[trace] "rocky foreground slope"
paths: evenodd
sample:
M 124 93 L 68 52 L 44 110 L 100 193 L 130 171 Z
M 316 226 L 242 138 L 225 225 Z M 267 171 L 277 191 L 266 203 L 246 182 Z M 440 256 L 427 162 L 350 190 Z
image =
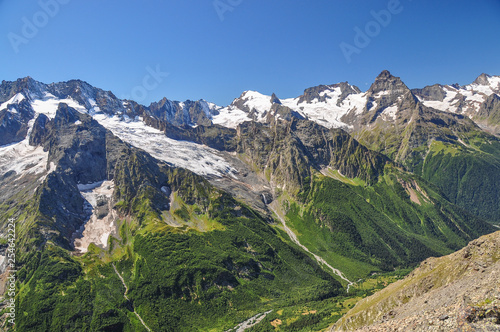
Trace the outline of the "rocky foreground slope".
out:
M 426 259 L 417 269 L 404 279 L 397 282 L 369 297 L 361 300 L 330 331 L 491 331 L 500 331 L 500 231 L 476 239 L 460 251 L 444 257 Z

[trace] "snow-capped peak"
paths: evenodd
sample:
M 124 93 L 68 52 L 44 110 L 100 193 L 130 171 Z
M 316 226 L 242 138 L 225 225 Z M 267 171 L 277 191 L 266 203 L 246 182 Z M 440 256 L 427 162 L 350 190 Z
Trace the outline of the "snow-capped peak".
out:
M 213 123 L 234 128 L 239 124 L 246 121 L 252 121 L 265 122 L 267 117 L 268 112 L 272 109 L 274 103 L 278 103 L 289 108 L 304 117 L 312 120 L 322 125 L 330 128 L 335 127 L 348 127 L 341 119 L 346 114 L 353 111 L 359 114 L 363 111 L 366 103 L 366 93 L 363 93 L 356 87 L 345 82 L 328 86 L 323 85 L 305 90 L 304 95 L 294 98 L 282 99 L 278 99 L 274 93 L 273 96 L 262 94 L 256 91 L 245 91 L 227 107 L 220 110 L 218 115 L 213 118 Z
M 249 112 L 255 111 L 259 114 L 262 114 L 270 110 L 272 106 L 271 100 L 271 96 L 265 95 L 260 93 L 256 91 L 245 91 L 238 99 L 233 102 L 233 105 L 240 104 L 240 100 L 245 107 L 243 110 L 247 110 Z
M 477 113 L 482 105 L 487 99 L 491 95 L 495 94 L 500 96 L 500 76 L 492 76 L 485 74 L 481 74 L 473 83 L 464 86 L 454 85 L 434 85 L 417 91 L 417 95 L 419 99 L 424 105 L 444 111 L 463 114 L 473 118 Z
M 482 74 L 471 84 L 465 86 L 465 90 L 473 91 L 478 93 L 482 93 L 488 96 L 494 93 L 500 93 L 500 76 L 493 76 Z
M 20 93 L 16 93 L 12 98 L 5 102 L 0 105 L 0 111 L 5 109 L 9 106 L 8 105 L 14 104 L 18 104 L 25 99 L 25 98 L 24 94 Z
M 234 100 L 229 106 L 219 109 L 217 115 L 213 116 L 212 121 L 214 124 L 218 124 L 230 128 L 236 128 L 241 123 L 254 120 L 255 121 L 264 122 L 268 113 L 272 106 L 272 100 L 271 96 L 267 96 L 256 91 L 249 90 L 242 93 L 240 97 Z

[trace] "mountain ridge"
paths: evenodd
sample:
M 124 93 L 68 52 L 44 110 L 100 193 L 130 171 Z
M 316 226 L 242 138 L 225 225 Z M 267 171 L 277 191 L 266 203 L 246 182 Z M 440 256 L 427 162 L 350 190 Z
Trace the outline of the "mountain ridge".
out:
M 355 111 L 360 112 L 369 104 L 373 105 L 373 101 L 367 100 L 367 95 L 375 95 L 374 89 L 377 85 L 377 81 L 391 79 L 392 75 L 385 69 L 375 80 L 368 90 L 364 92 L 357 87 L 346 82 L 318 86 L 305 89 L 304 94 L 295 98 L 279 99 L 275 96 L 265 96 L 255 91 L 245 91 L 228 106 L 218 106 L 203 100 L 182 102 L 169 100 L 165 98 L 157 102 L 153 102 L 147 107 L 130 100 L 121 102 L 129 102 L 134 105 L 125 111 L 123 105 L 112 103 L 113 107 L 135 116 L 142 116 L 145 112 L 152 115 L 166 114 L 172 124 L 177 125 L 187 125 L 208 124 L 214 120 L 219 124 L 224 124 L 227 120 L 220 116 L 222 111 L 233 115 L 239 117 L 244 116 L 239 111 L 248 114 L 254 109 L 260 114 L 269 110 L 273 103 L 274 97 L 284 105 L 309 117 L 323 125 L 348 128 L 352 125 L 349 114 Z M 418 89 L 410 89 L 416 98 L 427 106 L 454 113 L 463 113 L 469 117 L 473 117 L 487 97 L 500 94 L 500 76 L 492 76 L 482 73 L 473 83 L 463 86 L 455 85 L 433 85 Z M 80 92 L 84 96 L 99 96 L 108 100 L 118 100 L 111 92 L 94 88 L 86 82 L 79 80 L 47 84 L 39 83 L 29 76 L 12 82 L 3 81 L 0 91 L 0 100 L 2 106 L 23 89 L 27 89 L 41 97 L 44 89 L 62 99 L 67 96 Z M 318 104 L 317 109 L 329 112 L 335 111 L 335 106 L 342 106 L 338 117 L 325 122 L 311 114 L 303 113 L 306 105 Z M 456 90 L 458 95 L 464 97 L 469 106 L 456 108 L 452 105 L 458 97 L 454 98 L 447 107 L 433 103 L 438 101 L 442 102 L 450 89 Z M 79 97 L 75 100 L 90 110 L 92 105 L 84 98 Z M 200 107 L 195 105 L 196 111 L 188 111 L 193 103 L 201 103 Z M 110 110 L 105 107 L 105 100 L 98 103 L 105 112 Z M 196 116 L 192 119 L 183 117 L 186 112 Z M 326 102 L 332 99 L 334 103 L 329 107 Z M 345 102 L 357 104 L 350 108 Z M 248 117 L 237 121 L 252 119 L 253 114 Z M 401 79 L 397 78 L 406 90 L 410 90 L 402 83 Z M 381 86 L 377 88 L 381 91 L 385 88 Z M 252 100 L 256 101 L 252 104 L 247 103 Z M 354 100 L 348 100 L 351 96 Z M 345 121 L 340 120 L 343 116 Z M 468 98 L 472 98 L 469 103 Z M 227 124 L 232 127 L 235 125 Z
M 305 90 L 303 98 L 285 99 L 246 91 L 225 109 L 204 101 L 172 102 L 166 98 L 147 106 L 123 99 L 78 80 L 47 85 L 28 78 L 0 85 L 0 140 L 0 234 L 5 231 L 6 218 L 15 218 L 19 233 L 19 250 L 20 328 L 27 331 L 76 331 L 106 329 L 131 331 L 143 328 L 144 321 L 152 330 L 190 331 L 204 329 L 224 330 L 249 317 L 271 310 L 320 303 L 330 309 L 334 299 L 359 287 L 331 272 L 337 269 L 350 280 L 412 266 L 431 256 L 441 256 L 462 248 L 469 241 L 492 231 L 497 201 L 499 155 L 498 139 L 482 130 L 468 116 L 436 110 L 425 105 L 401 80 L 384 70 L 365 94 L 347 82 Z M 299 320 L 306 328 L 331 325 L 333 317 L 322 313 L 311 321 Z M 74 302 L 80 303 L 84 311 L 62 310 Z M 494 96 L 483 112 L 489 114 L 496 109 Z M 350 113 L 349 126 L 341 120 L 346 109 Z M 0 265 L 0 272 L 6 273 L 5 258 Z M 4 243 L 0 241 L 0 257 L 4 251 Z M 322 260 L 334 269 L 324 268 Z

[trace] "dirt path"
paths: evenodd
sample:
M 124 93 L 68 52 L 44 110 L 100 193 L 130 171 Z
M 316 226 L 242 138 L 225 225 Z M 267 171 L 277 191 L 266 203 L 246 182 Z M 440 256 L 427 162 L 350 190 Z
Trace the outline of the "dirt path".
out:
M 113 267 L 115 272 L 120 279 L 125 289 L 124 296 L 123 294 L 124 298 L 128 301 L 129 300 L 127 295 L 128 291 L 128 288 L 123 278 L 120 274 L 116 268 L 114 264 L 112 264 Z M 145 328 L 150 332 L 151 332 L 151 330 L 146 324 L 141 317 L 136 311 L 134 307 L 134 313 L 140 321 Z
M 281 216 L 271 205 L 268 205 L 269 209 L 277 216 L 284 228 L 286 232 L 294 243 L 295 243 L 307 252 L 311 254 L 316 260 L 320 265 L 324 265 L 329 268 L 332 272 L 348 283 L 347 288 L 348 293 L 350 288 L 354 283 L 347 279 L 343 273 L 339 270 L 333 267 L 329 264 L 321 257 L 311 252 L 308 248 L 301 244 L 296 235 L 286 224 L 285 220 Z

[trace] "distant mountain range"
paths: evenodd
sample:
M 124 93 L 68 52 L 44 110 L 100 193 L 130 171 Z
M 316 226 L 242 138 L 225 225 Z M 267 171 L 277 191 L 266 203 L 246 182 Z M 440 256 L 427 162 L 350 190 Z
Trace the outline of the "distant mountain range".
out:
M 224 331 L 253 316 L 263 313 L 261 326 L 272 327 L 270 319 L 279 319 L 284 330 L 307 331 L 329 327 L 336 319 L 327 313 L 334 300 L 358 289 L 355 281 L 370 275 L 414 266 L 427 258 L 452 253 L 482 235 L 493 232 L 500 223 L 500 77 L 483 74 L 468 86 L 438 85 L 411 90 L 398 78 L 384 70 L 366 92 L 346 82 L 309 88 L 298 98 L 284 99 L 248 90 L 225 108 L 203 100 L 181 102 L 164 99 L 147 106 L 123 99 L 79 80 L 44 85 L 29 77 L 0 84 L 0 273 L 0 294 L 5 289 L 8 270 L 6 257 L 8 220 L 15 220 L 17 227 L 18 310 L 17 331 Z M 322 313 L 294 317 L 297 307 L 316 305 L 324 308 Z M 4 317 L 3 329 L 10 327 Z

